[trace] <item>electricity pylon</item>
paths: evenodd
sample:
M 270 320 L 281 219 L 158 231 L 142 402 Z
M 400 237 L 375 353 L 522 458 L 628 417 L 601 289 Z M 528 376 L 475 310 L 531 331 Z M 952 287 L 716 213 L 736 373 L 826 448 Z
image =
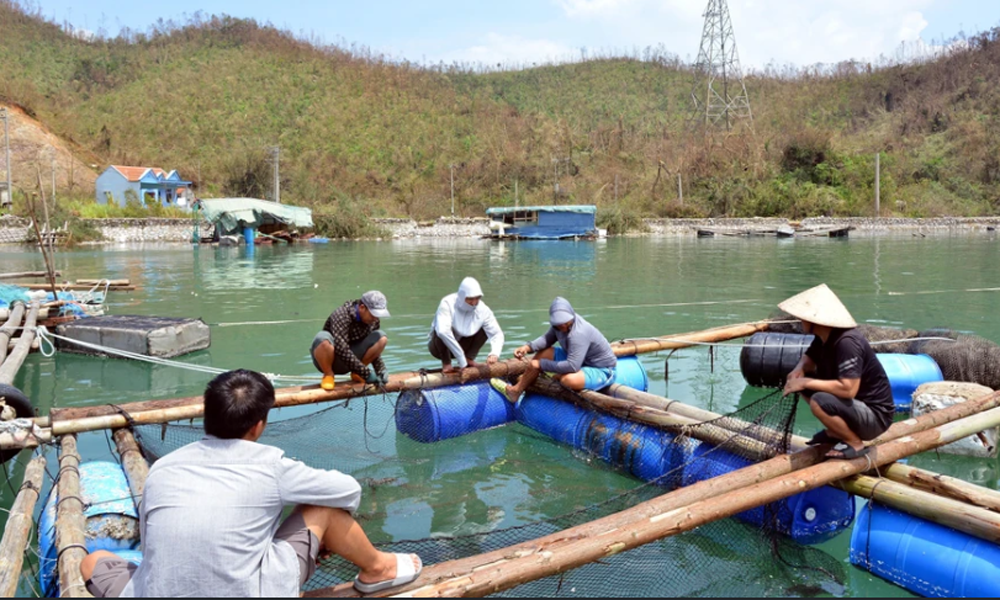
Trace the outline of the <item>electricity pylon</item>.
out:
M 693 120 L 698 124 L 724 126 L 729 130 L 738 119 L 747 119 L 752 126 L 752 116 L 749 101 L 740 66 L 735 38 L 726 0 L 709 0 L 704 15 L 703 32 L 696 66 L 697 80 L 691 94 L 694 107 Z

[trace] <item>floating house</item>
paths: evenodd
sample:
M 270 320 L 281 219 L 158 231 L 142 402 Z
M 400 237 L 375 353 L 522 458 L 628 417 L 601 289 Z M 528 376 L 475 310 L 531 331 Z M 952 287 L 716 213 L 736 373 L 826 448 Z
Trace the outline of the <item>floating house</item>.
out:
M 309 208 L 293 206 L 255 198 L 218 198 L 216 199 L 199 199 L 199 206 L 205 219 L 216 226 L 216 233 L 221 236 L 228 235 L 244 235 L 249 243 L 256 231 L 267 234 L 290 227 L 297 228 L 310 228 L 314 226 Z
M 111 165 L 96 180 L 96 201 L 100 204 L 110 204 L 114 203 L 124 207 L 127 202 L 126 194 L 130 189 L 144 206 L 148 206 L 152 203 L 168 206 L 189 206 L 191 197 L 190 188 L 192 182 L 182 179 L 175 169 L 169 172 L 157 167 L 127 166 Z
M 551 205 L 549 206 L 503 207 L 494 207 L 487 209 L 486 213 L 490 220 L 491 238 L 536 239 L 594 238 L 603 236 L 607 232 L 596 228 L 596 205 Z

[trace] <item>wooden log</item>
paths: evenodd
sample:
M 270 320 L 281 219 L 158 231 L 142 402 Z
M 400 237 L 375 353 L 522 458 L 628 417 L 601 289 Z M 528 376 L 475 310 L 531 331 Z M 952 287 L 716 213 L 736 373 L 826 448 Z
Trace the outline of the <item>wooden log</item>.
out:
M 1000 514 L 988 512 L 1000 508 L 1000 492 L 898 463 L 892 463 L 880 472 L 890 480 L 863 475 L 859 475 L 839 481 L 835 486 L 852 494 L 871 498 L 873 489 L 879 492 L 876 499 L 891 507 L 990 541 L 995 541 L 993 536 L 1000 536 L 1000 528 L 990 529 L 1000 524 Z M 720 419 L 718 414 L 622 386 L 613 387 L 611 391 L 619 395 L 636 399 L 646 405 L 665 405 L 667 409 L 704 421 L 715 421 L 720 427 L 752 435 L 757 427 L 747 423 L 748 429 L 733 426 L 739 421 L 731 419 Z M 751 456 L 757 453 L 754 446 L 746 444 L 743 437 L 735 437 L 728 442 Z M 793 446 L 799 449 L 806 448 L 806 437 L 792 436 Z M 902 479 L 903 483 L 892 481 Z
M 103 287 L 104 285 L 117 286 L 127 286 L 131 285 L 130 279 L 76 279 L 74 283 L 78 285 L 97 286 Z
M 924 491 L 890 480 L 867 476 L 858 475 L 847 480 L 829 484 L 855 495 L 873 499 L 886 505 L 898 509 L 915 516 L 968 534 L 995 544 L 1000 543 L 1000 514 L 995 512 L 950 498 Z
M 11 316 L 0 329 L 0 365 L 4 362 L 8 352 L 8 342 L 20 326 L 25 312 L 25 305 L 22 303 L 16 303 L 12 310 Z
M 30 461 L 25 469 L 23 482 L 8 515 L 2 539 L 0 543 L 0 596 L 9 598 L 15 596 L 20 578 L 29 535 L 34 525 L 33 512 L 42 488 L 42 482 L 46 460 L 43 456 L 37 456 Z
M 37 351 L 40 347 L 40 341 L 37 337 L 30 342 L 29 350 L 30 352 Z M 7 344 L 7 350 L 8 352 L 14 349 L 19 342 L 20 344 L 20 338 L 15 338 L 10 340 Z
M 23 272 L 14 272 L 0 273 L 0 280 L 16 279 L 24 277 L 48 277 L 48 271 L 25 271 Z M 61 271 L 55 271 L 54 276 L 61 276 Z
M 76 290 L 85 291 L 89 291 L 95 287 L 92 285 L 84 285 L 65 282 L 55 284 L 58 291 Z M 15 285 L 32 290 L 50 290 L 50 284 L 39 284 L 31 282 L 11 282 L 11 285 Z M 133 285 L 113 285 L 106 288 L 110 291 L 132 291 L 137 288 Z M 101 290 L 105 287 L 101 285 Z
M 1000 513 L 1000 492 L 951 477 L 931 472 L 900 463 L 894 463 L 882 471 L 883 476 L 897 482 L 905 484 L 917 489 L 952 498 L 966 503 Z
M 60 592 L 60 597 L 89 597 L 80 570 L 80 563 L 87 554 L 85 534 L 86 519 L 84 513 L 84 505 L 81 497 L 79 467 L 81 461 L 77 449 L 76 437 L 72 435 L 62 436 L 59 464 L 57 508 L 55 526 Z
M 35 336 L 35 327 L 39 306 L 38 302 L 33 302 L 30 309 L 23 328 L 19 343 L 0 365 L 0 383 L 12 384 L 18 370 L 22 364 L 30 349 L 31 344 Z
M 485 596 L 609 557 L 645 544 L 691 530 L 708 523 L 809 490 L 890 462 L 958 440 L 980 429 L 1000 425 L 1000 409 L 995 408 L 975 417 L 962 419 L 881 444 L 864 457 L 852 460 L 829 460 L 771 479 L 734 487 L 724 493 L 692 502 L 678 504 L 677 497 L 707 481 L 662 496 L 616 514 L 546 537 L 546 544 L 537 540 L 474 557 L 474 566 L 465 559 L 425 567 L 421 578 L 413 584 L 389 591 L 396 596 L 421 597 Z M 762 462 L 708 481 L 741 482 L 751 481 L 760 470 Z M 350 583 L 338 587 L 311 591 L 306 596 L 357 596 Z M 464 569 L 455 567 L 465 561 Z M 770 460 L 780 461 L 788 455 Z
M 137 504 L 136 508 L 138 511 L 138 503 L 142 497 L 149 470 L 149 466 L 142 453 L 131 431 L 125 428 L 114 430 L 113 437 L 116 445 L 116 449 L 122 460 L 122 464 L 133 498 Z
M 716 343 L 746 337 L 758 332 L 767 330 L 769 326 L 769 321 L 758 321 L 719 327 L 701 331 L 653 338 L 631 339 L 612 344 L 616 356 L 624 356 L 690 347 L 694 345 Z

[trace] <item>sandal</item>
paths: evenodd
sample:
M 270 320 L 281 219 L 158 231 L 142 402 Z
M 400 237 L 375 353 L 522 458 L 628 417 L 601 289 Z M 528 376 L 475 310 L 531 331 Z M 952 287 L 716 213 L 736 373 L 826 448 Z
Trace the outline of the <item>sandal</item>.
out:
M 415 559 L 409 554 L 395 553 L 396 563 L 396 578 L 389 580 L 385 580 L 373 583 L 366 583 L 362 582 L 356 577 L 353 584 L 354 588 L 359 592 L 363 594 L 369 594 L 410 583 L 416 580 L 419 576 L 422 570 L 422 562 L 419 558 Z
M 836 444 L 841 441 L 831 436 L 824 428 L 815 434 L 806 443 L 807 445 L 812 446 L 824 444 Z
M 508 391 L 508 382 L 502 379 L 498 378 L 490 378 L 490 384 L 495 390 L 499 392 L 510 402 L 516 404 L 517 398 L 513 399 L 509 396 Z
M 870 452 L 872 446 L 866 446 L 860 450 L 856 450 L 851 446 L 843 442 L 838 442 L 831 450 L 831 452 L 840 452 L 839 456 L 832 455 L 828 453 L 826 456 L 827 458 L 849 460 L 865 456 Z

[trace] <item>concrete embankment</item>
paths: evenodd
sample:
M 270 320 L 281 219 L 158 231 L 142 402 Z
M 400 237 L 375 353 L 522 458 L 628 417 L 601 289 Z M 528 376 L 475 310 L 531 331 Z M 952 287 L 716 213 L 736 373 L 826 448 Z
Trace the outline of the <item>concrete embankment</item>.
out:
M 799 224 L 802 228 L 818 229 L 852 227 L 852 235 L 880 235 L 898 232 L 916 235 L 988 233 L 1000 229 L 1000 217 L 874 218 L 840 218 L 821 217 L 801 220 Z M 149 218 L 145 219 L 95 219 L 88 221 L 101 232 L 105 243 L 126 243 L 157 242 L 190 243 L 194 227 L 190 219 Z M 406 218 L 376 219 L 375 223 L 394 239 L 447 238 L 478 238 L 489 234 L 488 219 L 441 217 L 433 221 L 420 222 Z M 790 225 L 789 219 L 761 218 L 737 219 L 719 218 L 715 219 L 645 219 L 647 231 L 628 234 L 639 236 L 696 235 L 699 229 L 759 231 Z M 33 237 L 30 221 L 6 215 L 0 218 L 0 244 L 25 243 Z M 211 236 L 212 226 L 202 222 L 199 227 L 200 236 Z

